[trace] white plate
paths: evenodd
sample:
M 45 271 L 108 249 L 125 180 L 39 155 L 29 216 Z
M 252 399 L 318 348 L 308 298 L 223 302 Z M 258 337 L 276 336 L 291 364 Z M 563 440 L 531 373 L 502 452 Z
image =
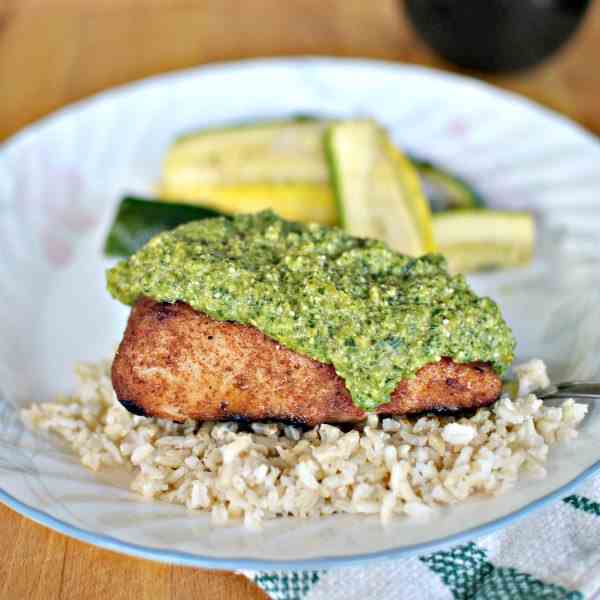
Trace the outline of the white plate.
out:
M 366 61 L 312 59 L 257 61 L 203 68 L 151 79 L 105 93 L 61 111 L 22 132 L 0 150 L 0 299 L 3 310 L 0 328 L 0 498 L 15 509 L 55 529 L 104 547 L 168 562 L 231 568 L 314 567 L 420 551 L 488 531 L 544 503 L 599 467 L 600 410 L 593 406 L 576 443 L 551 452 L 546 480 L 520 483 L 511 494 L 444 509 L 427 525 L 402 518 L 385 528 L 374 518 L 343 516 L 311 521 L 285 520 L 269 523 L 261 533 L 248 533 L 240 527 L 214 528 L 205 515 L 190 517 L 182 507 L 139 501 L 116 476 L 95 477 L 58 446 L 22 430 L 17 411 L 27 403 L 49 401 L 55 392 L 70 390 L 73 362 L 107 357 L 119 339 L 128 312 L 105 294 L 100 247 L 115 204 L 124 191 L 148 192 L 160 171 L 160 159 L 173 136 L 191 129 L 245 119 L 280 117 L 300 112 L 342 116 L 371 115 L 388 127 L 401 147 L 449 166 L 474 183 L 494 207 L 535 210 L 543 219 L 544 236 L 532 268 L 473 278 L 474 287 L 497 298 L 519 341 L 519 357 L 543 357 L 555 378 L 599 376 L 600 305 L 596 248 L 600 215 L 600 145 L 589 135 L 565 119 L 524 100 L 470 80 L 419 68 Z

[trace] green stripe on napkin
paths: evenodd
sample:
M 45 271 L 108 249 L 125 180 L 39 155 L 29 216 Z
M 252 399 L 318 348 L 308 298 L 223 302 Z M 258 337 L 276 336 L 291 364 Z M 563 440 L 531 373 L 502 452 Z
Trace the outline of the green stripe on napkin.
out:
M 596 516 L 600 516 L 600 503 L 594 501 L 584 496 L 578 495 L 572 495 L 563 499 L 563 502 L 567 503 L 575 508 Z
M 442 551 L 420 558 L 431 570 L 437 574 L 450 589 L 456 600 L 581 600 L 584 596 L 579 592 L 569 591 L 558 585 L 545 583 L 528 574 L 513 568 L 497 567 L 487 560 L 487 552 L 472 542 L 467 544 L 455 547 L 447 551 Z
M 257 573 L 254 577 L 254 582 L 260 587 L 274 600 L 303 600 L 306 595 L 319 580 L 321 576 L 325 571 L 299 571 L 295 572 L 285 572 Z

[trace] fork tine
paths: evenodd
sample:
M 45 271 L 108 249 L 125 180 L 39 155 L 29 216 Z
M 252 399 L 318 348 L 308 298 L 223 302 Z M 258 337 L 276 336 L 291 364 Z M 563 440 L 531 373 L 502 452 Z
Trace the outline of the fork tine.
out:
M 600 394 L 594 393 L 589 393 L 581 392 L 575 393 L 564 391 L 558 391 L 555 393 L 548 394 L 546 395 L 538 396 L 540 399 L 545 400 L 557 398 L 565 398 L 596 399 L 600 400 Z
M 594 382 L 583 382 L 575 383 L 577 382 L 570 383 L 567 382 L 557 385 L 558 391 L 573 395 L 598 396 L 600 397 L 600 383 Z
M 567 381 L 558 383 L 555 387 L 559 389 L 569 388 L 575 386 L 598 386 L 600 389 L 600 382 L 589 381 L 577 380 Z

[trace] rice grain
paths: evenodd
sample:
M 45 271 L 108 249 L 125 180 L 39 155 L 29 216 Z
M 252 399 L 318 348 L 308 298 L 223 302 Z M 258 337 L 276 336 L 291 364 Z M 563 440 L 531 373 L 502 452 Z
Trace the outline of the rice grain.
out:
M 469 417 L 425 416 L 417 419 L 369 416 L 363 426 L 346 431 L 335 425 L 321 425 L 305 432 L 297 426 L 255 422 L 245 431 L 236 423 L 178 423 L 131 415 L 117 401 L 110 381 L 110 361 L 76 366 L 79 385 L 72 397 L 59 396 L 54 403 L 35 404 L 22 411 L 22 418 L 30 428 L 60 435 L 71 447 L 85 467 L 95 470 L 111 467 L 129 468 L 132 476 L 131 489 L 145 497 L 184 505 L 192 511 L 209 511 L 215 525 L 241 520 L 248 528 L 257 529 L 264 520 L 283 516 L 312 517 L 337 513 L 378 514 L 384 524 L 400 514 L 419 519 L 429 518 L 436 506 L 450 505 L 476 494 L 495 495 L 509 490 L 521 476 L 540 478 L 546 475 L 545 463 L 552 444 L 573 440 L 588 408 L 569 399 L 559 407 L 548 407 L 530 392 L 533 386 L 548 382 L 544 364 L 536 360 L 516 368 L 523 395 L 514 399 L 505 394 L 491 407 L 481 409 Z

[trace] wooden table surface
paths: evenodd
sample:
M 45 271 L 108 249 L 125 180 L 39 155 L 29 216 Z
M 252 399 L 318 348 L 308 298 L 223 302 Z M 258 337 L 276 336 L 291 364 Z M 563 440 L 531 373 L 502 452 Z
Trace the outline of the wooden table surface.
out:
M 181 0 L 0 0 L 0 140 L 58 107 L 105 88 L 156 73 L 216 61 L 262 56 L 313 54 L 380 58 L 451 69 L 420 42 L 404 18 L 400 2 L 389 0 L 366 2 L 362 0 L 254 0 L 250 2 L 223 0 L 196 2 Z M 119 599 L 188 599 L 195 598 L 229 600 L 267 598 L 264 594 L 241 576 L 163 565 L 121 556 L 70 539 L 34 524 L 0 505 L 0 597 L 4 599 L 104 598 Z M 600 0 L 593 3 L 585 22 L 573 40 L 544 66 L 514 76 L 486 77 L 488 81 L 528 96 L 574 118 L 600 135 Z

